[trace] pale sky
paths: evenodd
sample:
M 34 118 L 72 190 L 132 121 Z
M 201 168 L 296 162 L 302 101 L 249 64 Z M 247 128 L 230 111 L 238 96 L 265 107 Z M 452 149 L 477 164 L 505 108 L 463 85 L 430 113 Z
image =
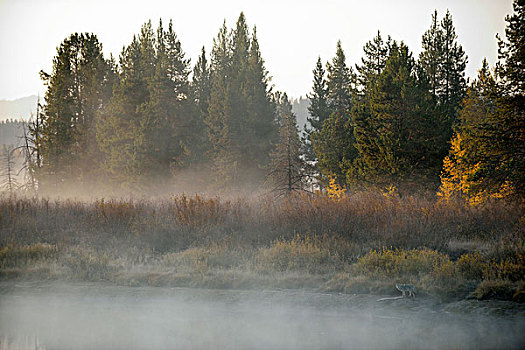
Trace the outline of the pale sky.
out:
M 45 92 L 38 73 L 42 69 L 50 73 L 56 48 L 66 37 L 75 32 L 91 32 L 97 35 L 104 48 L 104 54 L 108 57 L 111 52 L 117 58 L 124 44 L 128 45 L 143 23 L 152 18 L 155 28 L 160 17 L 166 24 L 171 18 L 186 55 L 194 64 L 203 44 L 210 53 L 213 40 L 225 18 L 229 28 L 233 27 L 240 12 L 244 11 L 250 27 L 256 25 L 261 51 L 276 89 L 287 92 L 290 97 L 303 96 L 311 90 L 313 69 L 319 55 L 325 63 L 334 56 L 337 41 L 341 39 L 347 58 L 347 64 L 352 66 L 360 61 L 365 43 L 373 38 L 379 29 L 384 37 L 391 35 L 393 39 L 405 41 L 416 57 L 420 52 L 422 34 L 429 28 L 433 11 L 437 8 L 439 19 L 450 9 L 460 43 L 468 55 L 467 76 L 474 77 L 484 57 L 493 65 L 497 58 L 496 33 L 504 34 L 505 24 L 504 17 L 512 12 L 512 0 L 288 0 L 225 0 L 221 1 L 175 0 L 125 0 L 121 1 L 103 0 L 0 0 L 0 99 L 13 99 Z

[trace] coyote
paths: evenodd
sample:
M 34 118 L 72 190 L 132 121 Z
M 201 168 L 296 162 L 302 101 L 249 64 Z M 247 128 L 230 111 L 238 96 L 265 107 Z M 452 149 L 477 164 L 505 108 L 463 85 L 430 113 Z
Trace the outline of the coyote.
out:
M 415 286 L 414 286 L 410 284 L 397 284 L 396 282 L 396 289 L 397 289 L 402 292 L 404 298 L 406 295 L 406 293 L 408 293 L 408 297 L 413 297 L 415 298 L 417 290 L 416 290 Z

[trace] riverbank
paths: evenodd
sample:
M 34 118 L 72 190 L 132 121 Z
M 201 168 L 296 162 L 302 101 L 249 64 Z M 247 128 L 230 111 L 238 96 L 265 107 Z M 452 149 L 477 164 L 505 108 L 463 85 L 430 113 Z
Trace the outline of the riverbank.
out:
M 428 295 L 446 300 L 477 299 L 496 299 L 523 302 L 525 298 L 525 238 L 520 207 L 497 202 L 480 207 L 472 207 L 459 203 L 444 202 L 422 196 L 394 197 L 371 193 L 362 193 L 336 201 L 321 195 L 292 197 L 280 199 L 247 197 L 234 199 L 178 196 L 164 199 L 98 199 L 91 201 L 55 200 L 34 198 L 0 198 L 0 280 L 102 281 L 124 286 L 196 287 L 221 289 L 274 289 L 285 288 L 348 293 L 399 295 L 395 283 L 409 283 L 417 288 L 419 295 Z

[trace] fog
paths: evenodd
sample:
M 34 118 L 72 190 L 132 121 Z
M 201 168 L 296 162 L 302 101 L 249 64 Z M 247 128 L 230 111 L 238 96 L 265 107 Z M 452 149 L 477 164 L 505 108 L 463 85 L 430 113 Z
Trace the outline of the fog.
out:
M 380 349 L 400 348 L 407 349 L 449 349 L 453 348 L 472 349 L 521 348 L 525 343 L 525 308 L 515 305 L 507 313 L 502 302 L 465 301 L 450 303 L 438 303 L 428 298 L 408 299 L 378 302 L 378 296 L 360 295 L 326 294 L 302 291 L 240 291 L 173 288 L 123 287 L 89 283 L 61 284 L 52 283 L 4 282 L 0 284 L 0 348 L 18 348 L 28 344 L 34 349 L 174 349 L 361 349 L 365 348 Z

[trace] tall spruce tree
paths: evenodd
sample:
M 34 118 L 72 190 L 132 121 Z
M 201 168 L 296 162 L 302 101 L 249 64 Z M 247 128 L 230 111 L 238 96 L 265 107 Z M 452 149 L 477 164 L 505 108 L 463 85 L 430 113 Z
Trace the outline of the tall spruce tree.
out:
M 97 140 L 105 155 L 105 166 L 115 182 L 128 189 L 137 191 L 149 189 L 162 184 L 171 178 L 171 173 L 179 167 L 184 158 L 187 138 L 187 129 L 191 122 L 191 108 L 189 98 L 189 60 L 185 59 L 180 43 L 170 22 L 168 30 L 164 30 L 160 22 L 156 36 L 150 21 L 142 26 L 140 34 L 134 37 L 130 45 L 123 49 L 120 57 L 119 82 L 115 87 L 113 96 L 97 126 Z
M 327 63 L 327 101 L 330 114 L 335 113 L 335 114 L 348 115 L 352 105 L 352 92 L 354 91 L 355 83 L 355 75 L 351 67 L 347 67 L 344 51 L 339 40 L 337 44 L 336 54 L 331 63 Z
M 443 32 L 438 20 L 437 10 L 436 9 L 432 15 L 432 20 L 431 27 L 423 34 L 422 41 L 422 51 L 419 57 L 419 63 L 429 83 L 432 94 L 437 100 L 438 93 L 442 88 L 442 81 L 441 64 L 443 53 Z
M 499 38 L 499 61 L 497 67 L 502 98 L 498 101 L 500 108 L 499 113 L 492 118 L 488 120 L 484 128 L 487 132 L 493 162 L 498 165 L 490 168 L 487 176 L 492 182 L 492 186 L 512 186 L 511 197 L 523 199 L 525 191 L 525 75 L 523 67 L 525 66 L 525 0 L 514 0 L 513 7 L 514 13 L 506 17 L 507 26 L 505 32 L 506 40 Z
M 306 161 L 305 165 L 310 176 L 314 178 L 319 176 L 319 171 L 317 168 L 317 162 L 318 160 L 313 147 L 313 139 L 321 130 L 324 122 L 330 115 L 330 111 L 328 107 L 328 94 L 326 78 L 326 73 L 323 67 L 320 56 L 313 71 L 313 83 L 312 92 L 307 95 L 310 102 L 309 106 L 307 107 L 309 114 L 307 117 L 307 123 L 305 126 L 305 131 L 302 143 L 303 154 Z
M 192 84 L 192 95 L 195 103 L 198 109 L 199 117 L 200 120 L 204 120 L 208 113 L 208 109 L 210 94 L 210 68 L 206 56 L 205 48 L 202 46 L 201 54 L 198 59 L 195 65 L 193 71 Z
M 466 91 L 467 84 L 465 76 L 465 70 L 467 61 L 467 57 L 461 45 L 457 43 L 457 36 L 450 12 L 448 10 L 441 22 L 442 38 L 442 58 L 440 67 L 442 82 L 442 88 L 438 96 L 446 111 L 451 126 L 456 122 L 457 113 Z
M 264 179 L 263 169 L 268 165 L 271 142 L 276 140 L 275 107 L 270 98 L 269 80 L 260 52 L 255 30 L 250 37 L 244 16 L 242 12 L 237 22 L 236 29 L 229 35 L 225 23 L 215 40 L 212 53 L 210 102 L 206 122 L 208 127 L 217 185 L 224 188 L 237 188 L 249 183 L 261 183 Z
M 94 174 L 93 169 L 97 169 L 98 149 L 94 141 L 96 116 L 110 97 L 111 91 L 112 72 L 109 63 L 103 59 L 102 46 L 94 34 L 84 33 L 80 34 L 76 33 L 65 39 L 57 49 L 57 54 L 53 60 L 53 70 L 51 75 L 41 71 L 41 76 L 47 86 L 42 116 L 42 123 L 39 127 L 39 155 L 42 160 L 41 166 L 37 174 L 39 178 L 41 188 L 51 185 L 58 185 L 67 180 L 86 182 L 88 178 Z
M 422 86 L 417 78 L 415 62 L 405 43 L 398 44 L 394 41 L 391 47 L 389 58 L 384 69 L 372 86 L 365 103 L 358 105 L 353 110 L 355 145 L 359 153 L 359 157 L 356 162 L 360 169 L 353 169 L 347 173 L 347 177 L 365 179 L 371 184 L 386 185 L 399 185 L 407 181 L 412 181 L 420 176 L 431 175 L 437 176 L 437 166 L 435 157 L 430 157 L 434 144 L 432 134 L 432 119 L 428 109 L 432 110 L 431 99 L 426 86 Z M 358 171 L 360 176 L 355 176 Z
M 254 130 L 253 139 L 249 141 L 253 144 L 254 152 L 254 160 L 256 168 L 264 168 L 268 163 L 272 145 L 278 138 L 278 128 L 275 122 L 276 110 L 275 104 L 272 97 L 271 87 L 269 87 L 270 80 L 262 58 L 256 32 L 256 28 L 254 27 L 251 38 L 247 74 L 248 78 L 243 90 L 248 107 L 248 113 L 253 121 L 251 128 Z
M 190 61 L 186 58 L 176 34 L 173 29 L 172 21 L 170 20 L 168 30 L 164 30 L 160 21 L 155 44 L 155 74 L 148 83 L 149 101 L 141 107 L 143 125 L 149 124 L 148 129 L 145 135 L 149 141 L 147 158 L 150 163 L 148 167 L 148 174 L 162 179 L 169 179 L 170 172 L 175 173 L 182 164 L 186 155 L 192 129 L 193 119 L 191 102 L 189 99 L 190 89 L 189 85 Z
M 315 69 L 313 71 L 313 85 L 312 92 L 307 97 L 309 98 L 310 102 L 308 109 L 310 115 L 307 119 L 309 123 L 309 128 L 310 132 L 319 132 L 322 128 L 324 122 L 330 115 L 330 110 L 328 109 L 327 84 L 325 75 L 326 73 L 323 67 L 320 56 L 317 61 Z
M 386 43 L 381 36 L 379 29 L 376 35 L 371 41 L 367 42 L 363 48 L 365 56 L 361 59 L 362 63 L 361 65 L 355 65 L 358 73 L 357 80 L 362 94 L 365 94 L 368 88 L 379 75 L 380 75 L 384 68 L 389 55 L 389 49 L 391 45 L 391 38 L 388 36 Z
M 448 10 L 442 20 L 438 22 L 438 12 L 434 11 L 430 28 L 424 34 L 422 38 L 422 51 L 419 57 L 419 78 L 427 82 L 436 107 L 435 119 L 436 134 L 440 139 L 436 146 L 439 154 L 443 157 L 447 154 L 448 142 L 452 135 L 454 126 L 458 121 L 458 115 L 466 90 L 467 83 L 465 76 L 467 57 L 461 46 L 457 41 L 457 37 L 450 12 Z
M 345 184 L 346 179 L 345 172 L 345 167 L 354 160 L 357 154 L 354 144 L 353 129 L 353 125 L 346 115 L 334 112 L 324 123 L 322 130 L 318 133 L 314 134 L 312 140 L 315 153 L 318 159 L 317 167 L 322 175 L 321 184 L 325 183 L 329 176 L 333 176 L 338 184 Z
M 189 147 L 191 163 L 195 165 L 199 162 L 202 166 L 209 162 L 208 155 L 210 148 L 205 122 L 208 116 L 208 112 L 211 89 L 211 83 L 210 68 L 206 56 L 205 48 L 203 47 L 200 55 L 194 67 L 191 88 L 192 100 L 195 107 L 194 113 L 196 117 L 189 132 L 192 136 Z
M 317 166 L 323 176 L 327 177 L 328 175 L 335 176 L 337 182 L 341 184 L 345 183 L 343 164 L 352 161 L 358 155 L 354 147 L 353 124 L 349 117 L 352 106 L 352 100 L 355 90 L 355 75 L 352 69 L 346 65 L 345 55 L 340 40 L 337 44 L 336 54 L 331 63 L 327 63 L 327 106 L 331 116 L 323 122 L 322 130 L 313 135 L 312 140 L 314 151 L 318 161 Z
M 231 37 L 224 21 L 223 25 L 213 42 L 213 46 L 211 54 L 211 69 L 210 98 L 207 117 L 205 121 L 207 126 L 208 136 L 211 147 L 210 154 L 212 159 L 215 176 L 215 182 L 220 183 L 227 183 L 232 182 L 237 169 L 236 157 L 230 148 L 231 140 L 231 134 L 229 124 L 231 117 L 230 104 L 231 106 L 230 98 L 232 73 L 231 60 L 232 55 L 231 50 Z

